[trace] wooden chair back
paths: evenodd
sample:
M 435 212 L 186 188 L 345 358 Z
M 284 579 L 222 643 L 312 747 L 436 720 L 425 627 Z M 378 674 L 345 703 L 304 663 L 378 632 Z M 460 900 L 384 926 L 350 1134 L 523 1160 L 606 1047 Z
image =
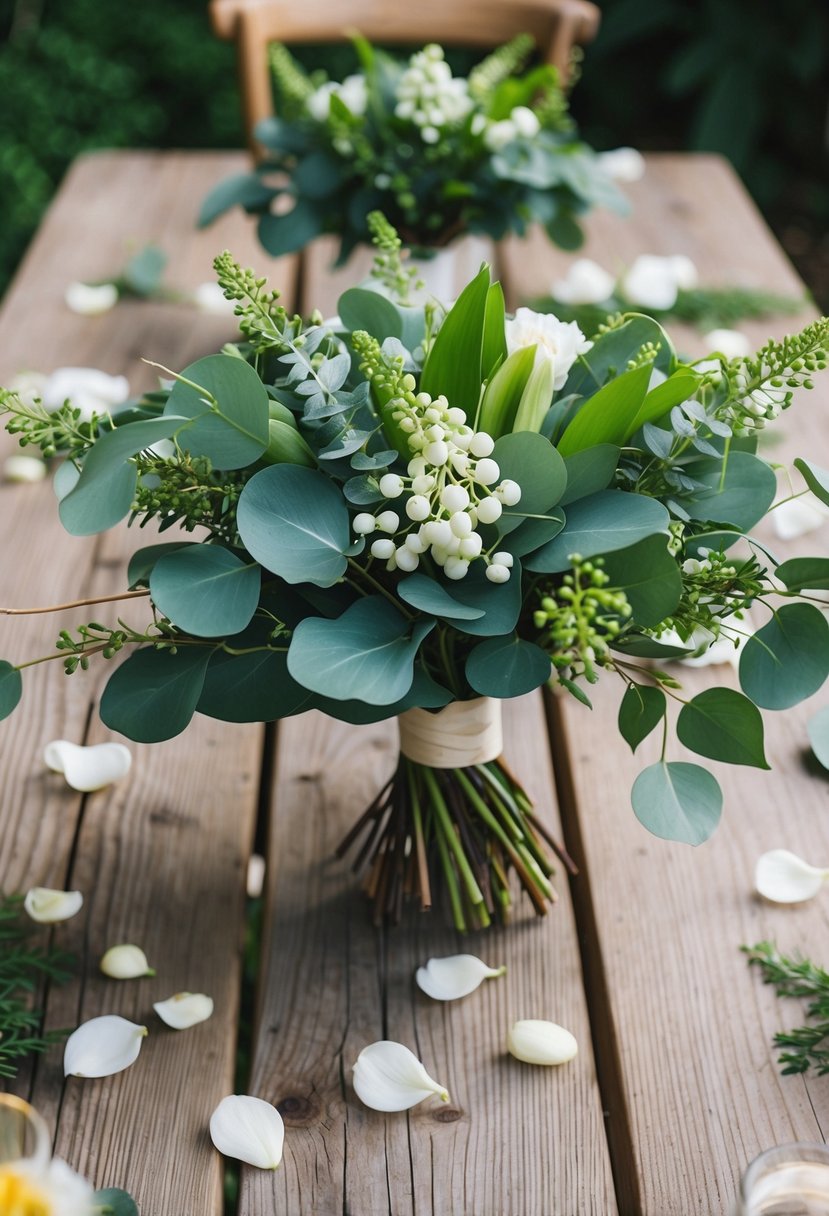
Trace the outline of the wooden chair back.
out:
M 591 40 L 599 27 L 600 11 L 591 0 L 415 0 L 409 4 L 391 0 L 319 0 L 301 4 L 294 0 L 210 0 L 210 14 L 214 30 L 221 38 L 237 40 L 245 126 L 250 142 L 254 144 L 252 132 L 257 122 L 273 114 L 273 98 L 267 52 L 268 43 L 319 43 L 344 41 L 349 30 L 357 30 L 373 43 L 413 45 L 434 41 L 447 45 L 494 47 L 525 31 L 534 37 L 546 62 L 556 65 L 565 80 L 573 47 Z

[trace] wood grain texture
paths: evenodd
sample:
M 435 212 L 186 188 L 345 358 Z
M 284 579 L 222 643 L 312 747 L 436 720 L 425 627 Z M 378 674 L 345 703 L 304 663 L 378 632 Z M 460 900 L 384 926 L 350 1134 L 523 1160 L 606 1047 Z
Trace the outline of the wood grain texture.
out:
M 277 1174 L 244 1173 L 240 1216 L 263 1212 L 321 1216 L 433 1213 L 473 1216 L 616 1212 L 567 883 L 558 874 L 559 904 L 540 922 L 524 902 L 511 928 L 464 937 L 443 927 L 440 913 L 410 914 L 399 929 L 380 934 L 370 926 L 363 901 L 344 863 L 331 860 L 336 843 L 394 766 L 397 742 L 393 723 L 354 729 L 313 714 L 281 724 L 270 845 L 271 869 L 268 921 L 271 932 L 264 963 L 259 1035 L 251 1091 L 278 1105 L 287 1123 L 285 1160 Z M 350 1070 L 363 1046 L 385 1037 L 408 1044 L 451 1093 L 449 1107 L 428 1100 L 407 1114 L 383 1115 L 363 1107 L 351 1089 Z M 557 831 L 557 817 L 539 698 L 531 697 L 507 704 L 506 756 L 524 777 L 545 821 Z M 470 950 L 509 970 L 463 1001 L 446 1004 L 430 1001 L 412 984 L 415 967 L 428 959 Z M 531 1068 L 506 1055 L 505 1038 L 511 1021 L 524 1017 L 550 1018 L 573 1030 L 581 1047 L 576 1062 L 558 1069 Z
M 640 1193 L 645 1216 L 693 1216 L 729 1210 L 741 1171 L 757 1153 L 779 1142 L 824 1140 L 829 1130 L 829 1078 L 780 1077 L 770 1041 L 775 1030 L 798 1024 L 804 1013 L 802 1002 L 781 1003 L 747 966 L 738 946 L 770 938 L 785 950 L 806 952 L 825 965 L 829 911 L 825 898 L 799 907 L 774 907 L 752 894 L 754 863 L 764 850 L 784 846 L 812 860 L 829 857 L 829 778 L 807 751 L 806 721 L 826 699 L 825 690 L 810 704 L 764 718 L 771 773 L 712 764 L 725 792 L 724 820 L 712 840 L 697 850 L 655 839 L 635 820 L 628 791 L 637 772 L 658 758 L 658 743 L 648 739 L 633 759 L 615 729 L 620 690 L 603 686 L 591 713 L 566 698 L 555 700 L 551 721 L 570 842 L 586 872 L 574 885 L 586 946 L 588 992 L 629 1110 L 635 1155 L 616 1167 Z M 646 177 L 630 189 L 635 209 L 627 222 L 599 214 L 590 217 L 585 254 L 613 269 L 642 252 L 688 254 L 698 266 L 703 285 L 736 284 L 798 295 L 803 288 L 728 166 L 712 157 L 649 157 Z M 786 434 L 786 443 L 766 449 L 770 459 L 808 453 L 825 466 L 829 453 L 826 425 L 829 385 L 818 377 L 816 391 L 802 394 L 775 430 Z M 512 245 L 503 258 L 512 302 L 549 290 L 550 280 L 563 270 L 562 258 L 536 238 L 527 246 Z M 690 695 L 716 683 L 736 684 L 729 668 L 677 671 Z M 827 554 L 827 526 L 796 544 L 767 537 L 781 559 L 800 551 Z M 758 345 L 772 332 L 779 335 L 809 320 L 803 316 L 741 326 Z M 680 348 L 699 355 L 706 349 L 699 334 L 673 326 Z M 593 1003 L 597 991 L 606 993 L 610 1008 Z M 675 759 L 683 750 L 672 742 L 669 754 Z M 622 1213 L 640 1210 L 620 1202 Z

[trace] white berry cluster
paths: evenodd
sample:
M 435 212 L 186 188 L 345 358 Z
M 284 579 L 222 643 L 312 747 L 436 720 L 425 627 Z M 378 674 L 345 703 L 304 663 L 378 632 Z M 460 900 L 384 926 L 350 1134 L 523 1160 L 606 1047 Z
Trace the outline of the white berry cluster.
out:
M 393 417 L 406 436 L 412 455 L 405 476 L 389 472 L 380 477 L 380 490 L 387 500 L 401 499 L 408 493 L 401 512 L 387 508 L 376 515 L 366 512 L 358 514 L 353 521 L 354 532 L 363 536 L 384 534 L 371 542 L 370 551 L 373 557 L 386 560 L 388 570 L 415 571 L 423 554 L 429 553 L 449 579 L 464 579 L 472 562 L 480 558 L 486 562 L 486 576 L 492 583 L 508 582 L 514 558 L 507 552 L 486 553 L 477 526 L 496 523 L 505 508 L 517 505 L 522 491 L 515 481 L 501 478 L 498 463 L 490 457 L 495 444 L 489 434 L 468 427 L 463 409 L 449 406 L 447 399 L 422 393 L 394 401 Z
M 422 140 L 429 144 L 437 144 L 441 137 L 441 128 L 461 124 L 474 106 L 468 94 L 467 80 L 453 77 L 449 65 L 445 62 L 443 49 L 434 43 L 413 55 L 398 84 L 395 113 L 398 118 L 410 120 L 419 128 Z

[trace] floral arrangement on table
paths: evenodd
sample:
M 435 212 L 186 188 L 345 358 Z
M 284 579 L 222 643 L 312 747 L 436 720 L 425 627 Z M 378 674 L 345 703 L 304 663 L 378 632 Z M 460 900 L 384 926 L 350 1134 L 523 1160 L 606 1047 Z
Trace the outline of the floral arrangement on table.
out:
M 184 529 L 185 537 L 140 549 L 129 564 L 127 598 L 150 603 L 147 627 L 93 622 L 60 631 L 56 654 L 68 671 L 132 650 L 108 680 L 99 709 L 107 726 L 147 743 L 178 735 L 196 711 L 227 721 L 273 720 L 314 707 L 352 724 L 399 717 L 402 743 L 398 768 L 342 844 L 345 851 L 362 837 L 357 860 L 378 917 L 399 915 L 406 894 L 429 905 L 434 875 L 442 875 L 458 929 L 481 926 L 511 911 L 509 871 L 514 870 L 538 912 L 545 911 L 556 846 L 501 757 L 499 702 L 552 682 L 589 705 L 585 687 L 612 673 L 622 682 L 619 730 L 633 749 L 657 727 L 664 733 L 661 758 L 641 772 L 631 794 L 636 815 L 656 835 L 698 844 L 712 833 L 721 814 L 722 791 L 705 766 L 666 759 L 669 698 L 680 704 L 675 730 L 681 743 L 705 758 L 766 768 L 760 707 L 782 710 L 817 691 L 829 674 L 829 623 L 808 589 L 829 586 L 829 558 L 796 558 L 780 564 L 749 534 L 776 498 L 776 473 L 756 452 L 758 434 L 826 364 L 826 318 L 750 357 L 707 363 L 704 372 L 679 362 L 660 324 L 640 313 L 617 318 L 588 341 L 576 325 L 521 309 L 507 318 L 501 289 L 484 265 L 451 308 L 407 303 L 412 276 L 401 259 L 400 241 L 380 215 L 371 221 L 379 251 L 374 282 L 344 292 L 335 323 L 289 315 L 263 281 L 223 254 L 214 263 L 220 284 L 236 305 L 243 341 L 171 375 L 172 384 L 115 413 L 85 419 L 69 404 L 53 412 L 4 391 L 0 405 L 20 443 L 68 456 L 55 475 L 61 520 L 73 535 L 92 534 L 128 519 Z M 649 664 L 696 653 L 725 638 L 740 646 L 740 691 L 715 686 L 685 701 L 675 677 Z M 21 672 L 35 661 L 0 664 L 0 716 L 12 712 L 23 693 Z M 804 459 L 796 462 L 813 493 L 829 502 L 829 474 Z M 770 617 L 749 639 L 743 613 L 755 604 Z
M 453 76 L 441 46 L 429 45 L 402 63 L 355 37 L 362 70 L 340 82 L 306 74 L 283 45 L 271 49 L 278 117 L 261 121 L 254 134 L 268 155 L 254 171 L 222 181 L 202 204 L 201 223 L 205 225 L 235 205 L 260 216 L 257 233 L 264 248 L 274 256 L 296 251 L 324 232 L 340 237 L 339 262 L 344 262 L 356 245 L 370 241 L 366 215 L 380 208 L 414 250 L 435 250 L 462 233 L 483 233 L 497 239 L 539 221 L 553 243 L 570 250 L 582 243 L 579 216 L 599 203 L 622 211 L 626 205 L 599 156 L 577 138 L 556 68 L 546 65 L 523 70 L 534 49 L 533 39 L 525 34 L 493 52 L 465 78 Z M 295 199 L 291 210 L 273 207 L 285 198 Z

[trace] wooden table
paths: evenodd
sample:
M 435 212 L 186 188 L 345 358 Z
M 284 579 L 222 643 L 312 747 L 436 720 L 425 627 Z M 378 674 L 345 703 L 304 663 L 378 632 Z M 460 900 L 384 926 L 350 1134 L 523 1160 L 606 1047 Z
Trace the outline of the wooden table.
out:
M 616 690 L 599 696 L 593 714 L 570 700 L 523 699 L 508 706 L 506 753 L 581 866 L 570 886 L 560 876 L 558 906 L 540 923 L 526 909 L 512 928 L 463 940 L 425 915 L 388 934 L 372 931 L 346 867 L 331 861 L 332 846 L 394 762 L 395 726 L 346 727 L 314 713 L 265 730 L 198 719 L 183 737 L 153 748 L 132 745 L 135 766 L 127 781 L 91 796 L 75 795 L 43 768 L 42 749 L 50 739 L 101 740 L 107 736 L 92 710 L 104 671 L 67 679 L 51 664 L 28 673 L 25 706 L 1 727 L 0 885 L 8 891 L 39 885 L 82 889 L 85 911 L 54 934 L 81 957 L 80 979 L 46 994 L 48 1027 L 72 1026 L 101 1012 L 119 1013 L 152 1028 L 136 1066 L 106 1081 L 64 1081 L 57 1049 L 18 1082 L 56 1129 L 56 1151 L 98 1184 L 129 1188 L 146 1216 L 220 1216 L 223 1162 L 207 1140 L 207 1121 L 219 1099 L 232 1091 L 242 986 L 246 865 L 254 845 L 268 856 L 266 907 L 248 1090 L 279 1105 L 287 1125 L 285 1163 L 275 1175 L 242 1170 L 239 1215 L 464 1216 L 704 1216 L 728 1212 L 740 1171 L 758 1152 L 778 1142 L 825 1139 L 829 1123 L 829 1079 L 781 1078 L 769 1043 L 773 1032 L 802 1013 L 782 1005 L 748 968 L 737 947 L 768 937 L 829 963 L 829 899 L 777 909 L 752 895 L 753 862 L 767 848 L 785 846 L 812 859 L 829 858 L 829 780 L 808 755 L 805 722 L 820 703 L 769 718 L 768 752 L 775 771 L 722 770 L 727 812 L 714 840 L 697 850 L 656 840 L 637 823 L 628 804 L 632 776 L 654 757 L 650 740 L 634 762 L 615 732 Z M 206 233 L 193 230 L 198 202 L 211 184 L 243 163 L 237 154 L 96 153 L 74 164 L 25 261 L 0 313 L 0 383 L 22 369 L 85 364 L 128 375 L 134 389 L 153 382 L 142 356 L 178 368 L 232 336 L 232 322 L 173 305 L 127 301 L 99 319 L 73 316 L 61 301 L 68 280 L 105 278 L 149 240 L 169 253 L 168 283 L 186 289 L 210 277 L 211 255 L 227 245 L 243 263 L 265 268 L 297 307 L 335 304 L 325 248 L 268 267 L 244 217 L 230 216 Z M 689 254 L 707 283 L 738 283 L 797 293 L 801 286 L 729 168 L 711 157 L 654 156 L 644 181 L 631 188 L 633 217 L 591 216 L 587 253 L 612 268 L 642 252 Z M 0 603 L 19 607 L 123 589 L 125 560 L 141 539 L 122 528 L 98 538 L 72 539 L 62 533 L 49 487 L 4 485 Z M 448 1108 L 425 1103 L 406 1115 L 379 1116 L 356 1101 L 348 1077 L 360 1047 L 383 1036 L 407 1042 L 451 1091 Z M 507 976 L 457 1005 L 432 1004 L 411 983 L 414 966 L 428 957 L 466 949 L 509 967 Z M 581 1047 L 576 1061 L 558 1070 L 531 1069 L 504 1055 L 505 1028 L 516 1017 L 549 1017 L 572 1029 Z M 567 259 L 534 238 L 501 250 L 501 273 L 512 305 L 546 290 Z M 826 381 L 786 419 L 787 451 L 826 458 Z M 217 1009 L 212 1020 L 182 1034 L 163 1028 L 151 1003 L 183 989 L 210 993 Z M 96 970 L 102 950 L 120 940 L 142 944 L 158 972 L 157 978 L 117 984 Z M 0 631 L 0 655 L 19 661 L 48 650 L 51 617 L 8 621 Z M 746 327 L 759 340 L 792 322 Z M 692 689 L 712 682 L 711 671 L 687 673 Z M 677 332 L 684 350 L 700 352 L 698 336 Z

